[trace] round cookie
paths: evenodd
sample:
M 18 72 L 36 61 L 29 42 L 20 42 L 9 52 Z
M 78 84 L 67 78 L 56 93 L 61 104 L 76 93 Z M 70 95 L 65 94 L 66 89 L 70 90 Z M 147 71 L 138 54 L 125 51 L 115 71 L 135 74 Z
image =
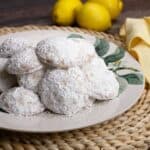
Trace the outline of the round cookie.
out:
M 39 93 L 41 97 L 41 101 L 44 103 L 47 108 L 55 113 L 61 114 L 70 115 L 77 113 L 79 111 L 84 107 L 85 107 L 90 104 L 89 101 L 89 97 L 87 93 L 88 92 L 87 89 L 86 79 L 82 71 L 77 67 L 73 68 L 71 68 L 67 70 L 57 69 L 58 70 L 49 71 L 49 69 L 46 73 L 44 78 L 42 79 L 39 90 L 40 90 Z
M 24 116 L 34 115 L 40 113 L 44 111 L 44 107 L 41 103 L 38 96 L 33 92 L 29 90 L 22 87 L 15 87 L 17 88 L 13 88 L 3 93 L 2 94 L 0 97 L 0 105 L 1 109 L 5 110 L 7 112 L 19 115 L 26 115 Z
M 11 37 L 10 37 L 5 40 L 3 42 L 0 46 L 0 57 L 10 57 L 14 54 L 23 50 L 26 48 L 31 46 L 31 45 L 28 41 L 23 38 Z
M 23 51 L 18 53 L 17 53 L 11 57 L 8 61 L 7 69 L 8 73 L 13 74 L 17 74 L 15 75 L 22 74 L 26 74 L 31 73 L 38 70 L 42 68 L 42 65 L 38 59 L 33 48 L 28 48 Z
M 29 74 L 19 75 L 17 77 L 18 83 L 20 86 L 24 86 L 23 87 L 33 91 L 36 92 L 38 91 L 38 87 L 39 83 L 41 80 L 45 72 L 45 69 L 43 68 L 39 70 Z
M 90 97 L 99 100 L 106 100 L 113 99 L 118 95 L 119 89 L 119 84 L 115 77 L 114 73 L 111 71 L 109 71 L 103 60 L 99 57 L 95 57 L 90 63 L 86 65 L 82 68 L 84 73 L 85 73 L 89 83 L 88 87 L 90 92 Z
M 94 46 L 89 42 L 84 39 L 76 38 L 57 37 L 53 38 L 50 38 L 43 40 L 38 43 L 36 48 L 36 52 L 39 58 L 42 62 L 53 66 L 59 68 L 66 68 L 70 67 L 81 66 L 90 61 L 92 57 L 94 57 L 96 54 Z

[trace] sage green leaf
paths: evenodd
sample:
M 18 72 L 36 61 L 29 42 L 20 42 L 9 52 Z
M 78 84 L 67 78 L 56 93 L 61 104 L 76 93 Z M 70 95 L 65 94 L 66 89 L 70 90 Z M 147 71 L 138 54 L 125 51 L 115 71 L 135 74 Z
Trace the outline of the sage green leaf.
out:
M 96 38 L 96 40 L 94 44 L 95 48 L 96 51 L 99 56 L 103 56 L 108 52 L 109 48 L 109 42 L 104 39 L 102 39 Z
M 120 60 L 121 59 L 125 56 L 125 50 L 123 48 L 119 47 L 118 47 L 114 53 L 105 57 L 104 60 L 106 64 L 115 62 Z
M 73 34 L 75 33 L 71 34 L 66 38 L 79 38 L 84 39 L 84 37 L 79 34 Z
M 118 80 L 119 84 L 119 94 L 120 94 L 127 88 L 128 84 L 128 82 L 126 81 L 127 80 L 121 77 L 117 76 L 116 79 Z
M 116 70 L 117 72 L 121 70 L 127 70 L 136 72 L 140 72 L 138 69 L 130 67 L 120 67 L 116 68 Z
M 119 76 L 122 77 L 127 80 L 128 83 L 131 84 L 142 84 L 143 82 L 143 75 L 141 74 L 137 74 L 132 73 L 123 75 Z

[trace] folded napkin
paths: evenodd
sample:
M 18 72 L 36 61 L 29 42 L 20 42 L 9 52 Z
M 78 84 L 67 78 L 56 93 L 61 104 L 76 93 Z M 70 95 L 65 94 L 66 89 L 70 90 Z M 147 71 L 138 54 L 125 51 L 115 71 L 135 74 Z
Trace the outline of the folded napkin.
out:
M 127 18 L 125 22 L 121 28 L 120 31 L 120 36 L 121 36 L 125 37 L 126 41 L 126 43 L 129 53 L 135 57 L 139 62 L 141 65 L 143 72 L 148 83 L 150 84 L 150 17 L 146 17 L 139 19 L 131 18 Z

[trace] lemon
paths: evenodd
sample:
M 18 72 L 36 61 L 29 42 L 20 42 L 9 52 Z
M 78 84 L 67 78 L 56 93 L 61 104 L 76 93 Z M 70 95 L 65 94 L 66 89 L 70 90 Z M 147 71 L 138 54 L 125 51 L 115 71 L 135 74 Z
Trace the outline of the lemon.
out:
M 88 2 L 81 6 L 79 10 L 78 10 L 76 18 L 77 20 L 78 25 L 85 28 L 90 29 L 96 30 L 99 31 L 103 31 L 107 29 L 111 26 L 111 20 L 110 15 L 107 9 L 103 6 L 96 3 L 90 2 Z
M 76 10 L 77 10 L 82 6 L 82 2 L 79 0 L 58 0 L 55 4 L 52 11 L 52 19 L 56 24 L 61 25 L 67 26 L 68 25 L 72 25 L 74 23 L 75 19 L 75 14 Z
M 119 0 L 88 0 L 91 2 L 95 2 L 103 5 L 109 10 L 111 17 L 111 19 L 115 19 L 119 16 L 120 12 L 119 4 Z

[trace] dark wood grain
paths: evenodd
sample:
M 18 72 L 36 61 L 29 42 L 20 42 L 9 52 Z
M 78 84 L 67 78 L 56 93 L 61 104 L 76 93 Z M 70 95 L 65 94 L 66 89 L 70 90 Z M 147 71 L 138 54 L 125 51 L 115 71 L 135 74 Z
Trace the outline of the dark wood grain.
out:
M 0 27 L 5 26 L 15 26 L 31 24 L 44 24 L 49 25 L 53 24 L 51 20 L 50 13 L 55 0 L 0 0 Z M 124 0 L 124 10 L 123 12 L 117 20 L 113 23 L 113 27 L 107 32 L 113 33 L 117 33 L 121 24 L 123 23 L 126 17 L 141 17 L 150 15 L 150 0 Z

